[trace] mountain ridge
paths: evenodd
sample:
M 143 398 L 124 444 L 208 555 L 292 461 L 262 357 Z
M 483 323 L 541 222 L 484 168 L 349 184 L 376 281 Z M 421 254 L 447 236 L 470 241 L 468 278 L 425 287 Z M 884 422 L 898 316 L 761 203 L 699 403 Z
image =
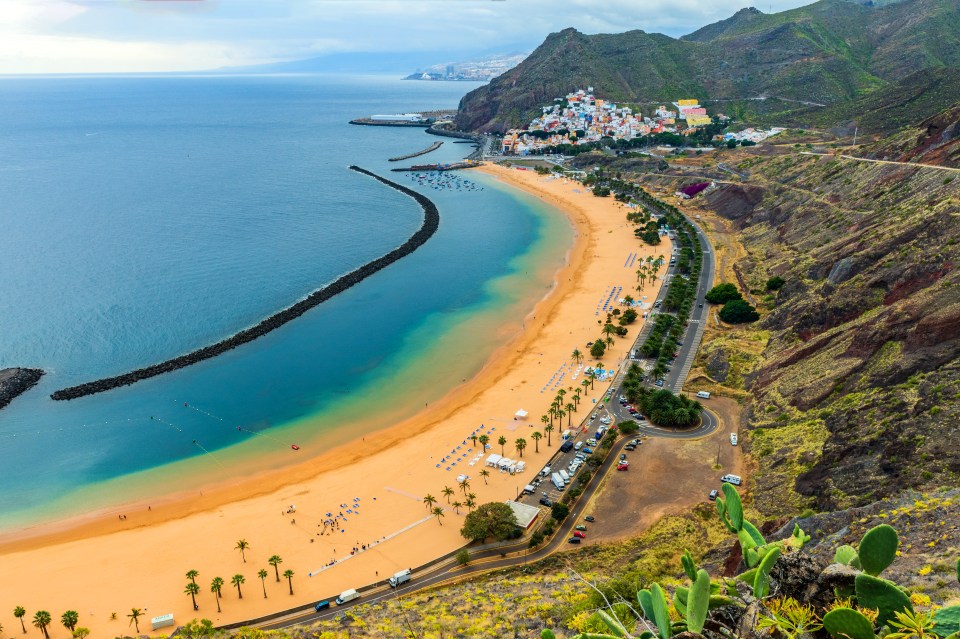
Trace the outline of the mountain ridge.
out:
M 843 0 L 820 0 L 812 4 L 776 14 L 765 14 L 755 9 L 742 9 L 729 18 L 679 38 L 636 30 L 618 34 L 586 35 L 572 28 L 553 33 L 517 67 L 463 97 L 456 123 L 462 130 L 499 131 L 525 124 L 545 105 L 574 88 L 592 86 L 599 97 L 628 103 L 663 102 L 685 97 L 701 99 L 745 99 L 763 95 L 835 105 L 846 103 L 891 85 L 920 70 L 941 67 L 960 67 L 960 0 L 905 0 L 880 6 Z

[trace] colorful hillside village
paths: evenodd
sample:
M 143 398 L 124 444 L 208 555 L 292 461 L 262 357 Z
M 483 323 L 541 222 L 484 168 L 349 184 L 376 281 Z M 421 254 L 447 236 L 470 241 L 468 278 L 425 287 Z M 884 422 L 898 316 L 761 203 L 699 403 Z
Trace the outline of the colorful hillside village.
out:
M 671 108 L 661 104 L 648 118 L 628 107 L 593 96 L 593 87 L 567 94 L 564 98 L 557 98 L 554 105 L 543 107 L 541 116 L 534 119 L 525 130 L 511 129 L 503 137 L 501 150 L 504 155 L 524 155 L 562 144 L 580 145 L 598 141 L 604 137 L 629 140 L 638 137 L 665 132 L 689 135 L 701 127 L 712 124 L 713 120 L 696 99 L 680 99 L 673 103 Z M 780 131 L 760 132 L 751 130 L 751 140 L 756 141 Z M 718 114 L 719 119 L 726 120 L 725 116 Z

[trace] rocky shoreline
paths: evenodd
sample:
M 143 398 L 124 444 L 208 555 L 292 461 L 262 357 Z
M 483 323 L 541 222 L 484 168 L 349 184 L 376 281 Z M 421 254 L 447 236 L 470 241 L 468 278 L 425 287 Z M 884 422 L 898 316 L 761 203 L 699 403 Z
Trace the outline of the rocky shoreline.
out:
M 420 228 L 399 247 L 339 278 L 330 284 L 316 290 L 300 301 L 274 314 L 252 327 L 241 331 L 219 342 L 163 362 L 116 376 L 61 389 L 51 394 L 53 400 L 69 400 L 113 389 L 169 372 L 212 358 L 264 335 L 295 319 L 307 311 L 355 285 L 393 263 L 410 254 L 425 243 L 439 228 L 439 211 L 433 202 L 421 194 L 352 164 L 349 169 L 369 176 L 417 201 L 423 209 L 424 219 Z
M 0 410 L 8 405 L 12 400 L 38 383 L 40 379 L 44 374 L 43 370 L 38 369 L 16 368 L 9 368 L 0 370 Z

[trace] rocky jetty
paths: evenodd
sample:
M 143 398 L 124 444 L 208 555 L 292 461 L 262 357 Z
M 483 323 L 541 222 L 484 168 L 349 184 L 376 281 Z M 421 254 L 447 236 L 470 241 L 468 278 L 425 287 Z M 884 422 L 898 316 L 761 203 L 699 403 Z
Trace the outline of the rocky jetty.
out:
M 43 370 L 38 369 L 16 368 L 8 368 L 0 370 L 0 410 L 7 405 L 15 398 L 36 384 L 44 374 Z
M 117 388 L 168 372 L 174 371 L 221 354 L 264 335 L 284 325 L 318 305 L 353 286 L 411 253 L 421 246 L 435 233 L 439 226 L 439 212 L 434 203 L 423 195 L 357 166 L 349 166 L 351 170 L 367 175 L 411 197 L 421 205 L 425 217 L 420 228 L 399 247 L 343 276 L 331 283 L 310 293 L 307 297 L 263 320 L 251 328 L 245 329 L 219 342 L 163 362 L 123 374 L 86 383 L 56 391 L 50 397 L 55 400 L 69 400 Z

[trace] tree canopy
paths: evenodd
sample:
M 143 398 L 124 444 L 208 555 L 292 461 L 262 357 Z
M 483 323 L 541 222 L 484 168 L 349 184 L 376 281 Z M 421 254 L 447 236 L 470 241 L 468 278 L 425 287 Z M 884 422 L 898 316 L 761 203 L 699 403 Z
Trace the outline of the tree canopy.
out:
M 743 299 L 736 286 L 731 283 L 724 283 L 713 287 L 705 296 L 706 301 L 716 304 L 724 304 L 732 300 Z
M 510 537 L 518 526 L 517 518 L 513 511 L 506 503 L 492 502 L 480 506 L 466 516 L 464 524 L 460 531 L 462 536 L 467 539 L 481 541 L 492 537 L 501 542 Z
M 591 347 L 590 352 L 591 356 L 595 358 L 599 358 L 603 356 L 605 352 L 606 348 L 605 342 L 601 338 L 600 340 L 595 341 Z
M 719 316 L 722 321 L 733 324 L 746 323 L 757 321 L 760 317 L 755 308 L 743 299 L 738 299 L 727 302 L 719 312 Z

